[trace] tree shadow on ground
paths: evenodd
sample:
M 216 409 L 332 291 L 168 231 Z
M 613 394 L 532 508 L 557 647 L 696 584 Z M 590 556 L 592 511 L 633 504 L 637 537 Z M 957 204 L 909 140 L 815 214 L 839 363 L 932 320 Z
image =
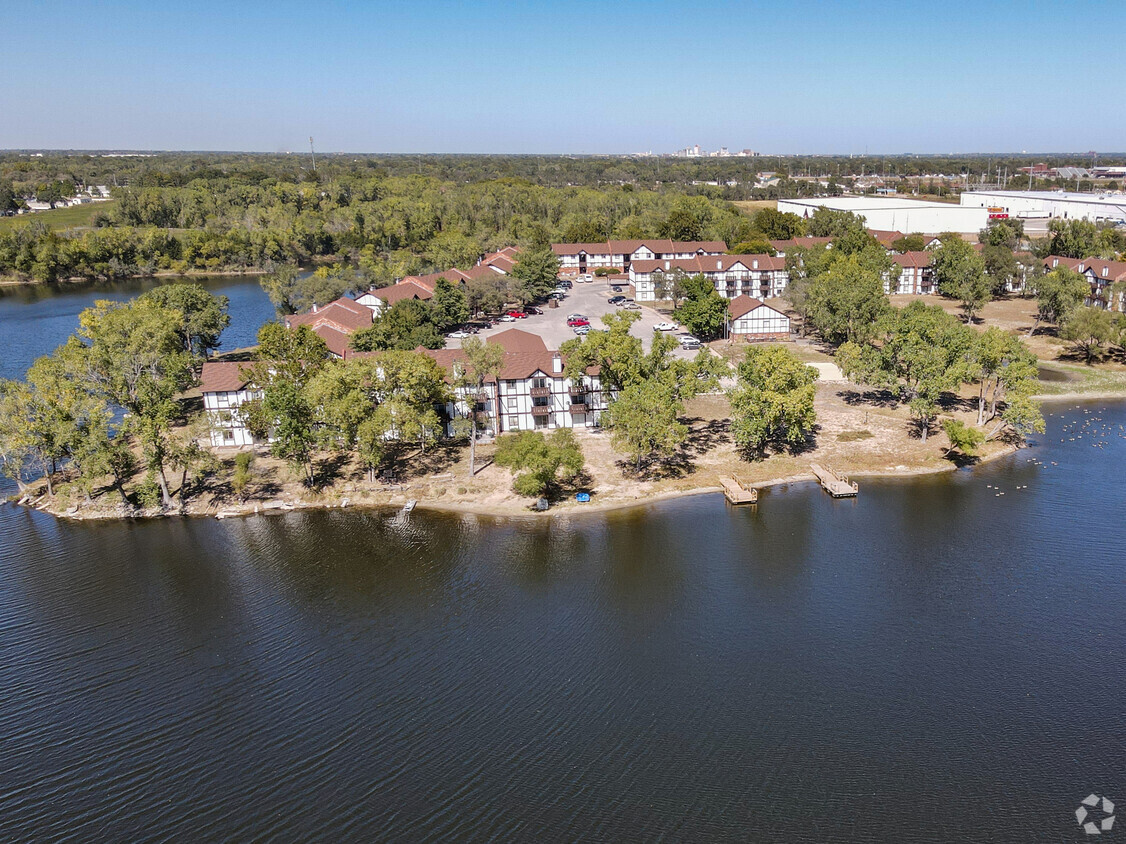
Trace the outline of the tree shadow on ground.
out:
M 964 398 L 952 393 L 942 393 L 937 400 L 937 405 L 943 413 L 952 413 L 960 411 L 965 412 L 972 412 L 976 413 L 978 400 L 977 396 Z
M 442 440 L 422 450 L 416 446 L 403 445 L 393 449 L 390 456 L 384 463 L 384 475 L 390 477 L 393 482 L 400 482 L 425 476 L 442 473 L 449 470 L 458 460 L 463 443 L 457 440 Z
M 881 407 L 896 408 L 900 403 L 898 395 L 893 391 L 882 389 L 859 390 L 851 389 L 844 389 L 837 392 L 837 396 L 849 406 L 856 406 L 867 405 Z
M 974 455 L 967 455 L 959 451 L 944 454 L 943 458 L 955 466 L 960 469 L 975 466 L 981 462 L 981 457 Z

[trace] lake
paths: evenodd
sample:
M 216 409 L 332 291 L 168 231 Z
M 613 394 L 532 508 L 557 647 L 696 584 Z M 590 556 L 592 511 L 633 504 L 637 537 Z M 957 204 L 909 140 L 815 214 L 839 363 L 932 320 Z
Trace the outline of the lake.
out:
M 200 284 L 213 294 L 227 296 L 230 300 L 231 325 L 222 336 L 222 350 L 227 351 L 256 344 L 257 328 L 274 318 L 274 309 L 255 277 L 237 276 L 207 276 L 186 278 L 131 279 L 114 282 L 44 284 L 0 287 L 0 378 L 22 378 L 36 357 L 50 353 L 78 328 L 78 315 L 99 300 L 127 301 L 158 285 L 179 282 Z
M 0 841 L 463 840 L 1071 841 L 1085 839 L 1073 812 L 1090 792 L 1126 802 L 1126 477 L 1126 404 L 1048 405 L 1049 431 L 1032 447 L 990 465 L 939 477 L 862 481 L 859 499 L 833 502 L 811 483 L 766 491 L 756 508 L 731 509 L 715 494 L 614 513 L 548 520 L 494 519 L 414 512 L 406 521 L 386 512 L 297 512 L 239 520 L 70 523 L 0 504 Z M 0 292 L 0 365 L 10 378 L 63 341 L 93 299 L 136 296 L 149 282 L 115 286 L 19 289 Z M 224 348 L 247 345 L 272 312 L 254 280 L 223 278 L 206 284 L 231 298 L 234 322 Z
M 291 513 L 245 519 L 71 524 L 7 505 L 0 512 L 0 840 L 480 840 L 1081 841 L 1073 811 L 1090 792 L 1126 800 L 1126 530 L 1123 525 L 1126 407 L 1086 404 L 1050 407 L 1049 432 L 1035 446 L 988 466 L 935 478 L 863 481 L 856 501 L 832 501 L 811 483 L 767 491 L 755 509 L 734 509 L 712 494 L 616 513 L 543 521 L 374 512 Z

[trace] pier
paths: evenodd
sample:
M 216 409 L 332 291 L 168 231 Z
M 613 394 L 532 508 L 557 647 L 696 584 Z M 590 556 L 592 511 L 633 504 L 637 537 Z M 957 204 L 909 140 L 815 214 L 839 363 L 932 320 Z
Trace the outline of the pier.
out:
M 815 463 L 811 465 L 811 469 L 824 490 L 834 498 L 854 497 L 858 495 L 858 485 L 855 481 L 850 483 L 847 477 L 832 470 Z
M 721 483 L 723 487 L 725 496 L 729 503 L 736 505 L 757 503 L 758 499 L 758 490 L 755 488 L 749 488 L 745 486 L 733 477 L 728 478 L 721 478 Z

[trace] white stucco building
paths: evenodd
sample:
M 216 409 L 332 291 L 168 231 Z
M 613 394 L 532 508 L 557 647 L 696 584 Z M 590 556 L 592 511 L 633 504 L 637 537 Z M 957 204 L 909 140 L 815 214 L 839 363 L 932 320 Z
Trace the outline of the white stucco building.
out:
M 214 447 L 241 447 L 255 444 L 255 440 L 246 426 L 241 407 L 248 402 L 261 397 L 261 392 L 250 386 L 243 370 L 250 364 L 236 362 L 218 361 L 204 363 L 201 378 L 201 389 L 204 406 L 210 425 L 210 444 Z
M 754 298 L 741 295 L 731 301 L 728 306 L 730 319 L 730 336 L 735 339 L 756 340 L 785 340 L 790 338 L 791 322 L 787 315 Z
M 634 287 L 636 301 L 654 301 L 659 298 L 662 276 L 679 272 L 688 276 L 703 275 L 713 283 L 721 296 L 732 300 L 743 294 L 759 298 L 768 298 L 781 295 L 788 281 L 785 258 L 763 255 L 716 255 L 677 259 L 643 260 L 632 262 L 629 271 L 630 282 Z

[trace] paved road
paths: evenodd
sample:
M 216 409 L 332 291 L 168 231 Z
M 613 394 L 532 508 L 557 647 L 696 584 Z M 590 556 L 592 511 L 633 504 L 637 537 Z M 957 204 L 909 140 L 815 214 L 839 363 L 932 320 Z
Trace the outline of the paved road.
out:
M 515 327 L 540 336 L 549 349 L 558 349 L 562 343 L 576 336 L 571 328 L 566 325 L 567 317 L 573 313 L 583 314 L 590 320 L 592 329 L 604 327 L 600 316 L 619 310 L 606 301 L 614 295 L 608 282 L 597 279 L 589 283 L 576 282 L 557 308 L 542 307 L 543 314 L 530 316 L 511 323 L 502 323 L 480 332 L 480 337 L 485 338 L 501 331 Z M 665 321 L 672 321 L 670 317 L 658 313 L 655 309 L 642 305 L 639 321 L 631 325 L 631 334 L 641 339 L 647 352 L 650 346 L 655 324 Z M 673 354 L 684 357 L 693 357 L 696 353 L 677 349 Z M 447 340 L 447 348 L 460 348 L 460 340 Z

